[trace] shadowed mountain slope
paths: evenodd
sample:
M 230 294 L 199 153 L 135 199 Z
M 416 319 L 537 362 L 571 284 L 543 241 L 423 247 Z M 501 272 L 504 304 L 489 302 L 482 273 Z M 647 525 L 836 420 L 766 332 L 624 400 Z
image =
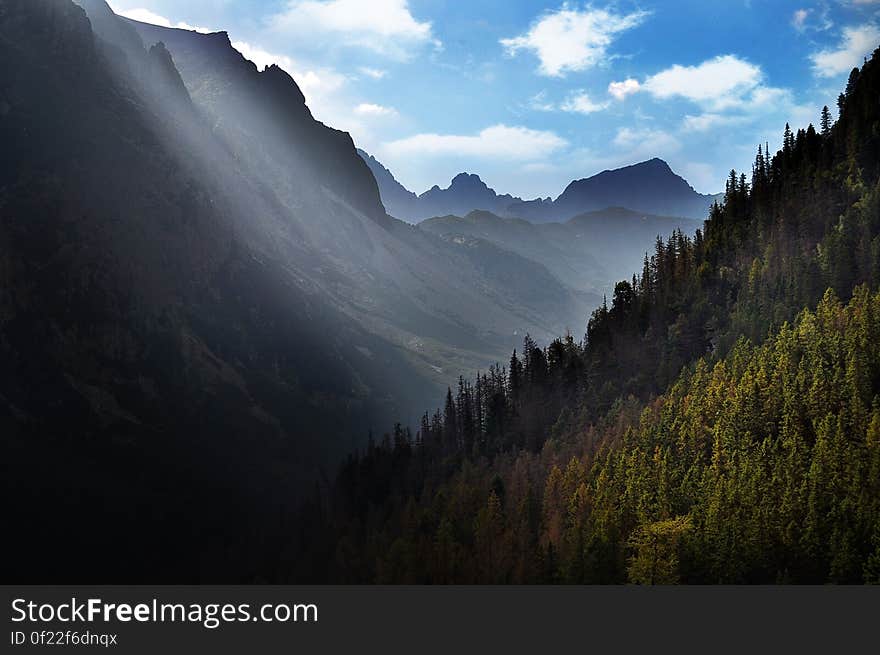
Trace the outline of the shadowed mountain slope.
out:
M 260 544 L 285 527 L 276 519 L 323 467 L 364 441 L 369 427 L 410 416 L 457 375 L 497 360 L 527 330 L 540 338 L 584 321 L 591 300 L 560 283 L 540 265 L 480 240 L 449 241 L 386 216 L 374 179 L 347 136 L 314 120 L 295 81 L 275 66 L 261 72 L 232 48 L 225 33 L 207 35 L 148 26 L 118 18 L 99 0 L 3 0 L 0 4 L 0 297 L 0 413 L 10 517 L 21 526 L 43 516 L 39 527 L 16 541 L 7 561 L 44 579 L 95 574 L 106 580 L 252 580 L 255 566 L 272 566 Z M 112 521 L 116 556 L 94 547 Z

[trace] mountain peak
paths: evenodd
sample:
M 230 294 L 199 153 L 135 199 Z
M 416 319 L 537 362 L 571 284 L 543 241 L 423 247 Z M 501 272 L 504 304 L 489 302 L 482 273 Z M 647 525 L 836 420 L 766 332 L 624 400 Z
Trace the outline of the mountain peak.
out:
M 655 156 L 654 158 L 635 164 L 636 167 L 642 166 L 640 167 L 652 168 L 670 172 L 671 173 L 673 172 L 671 168 L 668 163 L 664 160 Z
M 262 72 L 257 72 L 266 84 L 267 92 L 275 98 L 281 108 L 299 113 L 306 109 L 306 99 L 299 86 L 291 76 L 284 69 L 273 63 L 265 68 Z
M 541 221 L 556 220 L 565 220 L 582 213 L 603 210 L 610 207 L 622 207 L 638 212 L 657 215 L 704 219 L 714 198 L 697 193 L 684 178 L 674 172 L 665 160 L 656 157 L 613 170 L 605 170 L 593 176 L 572 181 L 558 198 L 551 203 L 533 201 L 511 207 L 511 212 L 524 218 Z
M 487 210 L 499 215 L 505 214 L 507 207 L 522 200 L 507 194 L 499 195 L 476 174 L 467 172 L 461 172 L 455 175 L 446 189 L 436 184 L 419 195 L 414 194 L 399 183 L 388 169 L 369 154 L 359 149 L 358 153 L 371 169 L 378 184 L 381 197 L 389 214 L 406 221 L 417 222 L 433 217 L 453 215 L 463 217 L 473 210 Z
M 469 188 L 488 189 L 488 187 L 481 179 L 478 175 L 463 172 L 456 175 L 452 180 L 449 188 Z
M 601 177 L 634 175 L 655 174 L 664 174 L 677 176 L 666 161 L 657 157 L 655 157 L 644 161 L 614 169 L 607 169 L 593 176 L 573 181 L 571 184 L 575 185 L 593 180 Z

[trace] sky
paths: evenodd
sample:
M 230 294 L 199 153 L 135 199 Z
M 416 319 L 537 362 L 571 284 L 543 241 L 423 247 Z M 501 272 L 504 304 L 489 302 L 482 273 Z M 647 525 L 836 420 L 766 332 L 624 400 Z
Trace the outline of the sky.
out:
M 445 187 L 457 172 L 477 173 L 497 191 L 527 198 L 557 196 L 571 180 L 654 157 L 663 158 L 701 193 L 720 192 L 731 168 L 749 171 L 758 144 L 768 142 L 776 152 L 786 121 L 795 129 L 817 121 L 824 104 L 833 110 L 850 71 L 880 44 L 880 0 L 725 0 L 688 0 L 592 2 L 557 2 L 493 0 L 109 0 L 115 12 L 148 22 L 203 31 L 227 31 L 235 47 L 260 68 L 275 62 L 295 77 L 316 119 L 351 133 L 356 144 L 382 161 L 405 187 L 420 193 L 436 184 Z

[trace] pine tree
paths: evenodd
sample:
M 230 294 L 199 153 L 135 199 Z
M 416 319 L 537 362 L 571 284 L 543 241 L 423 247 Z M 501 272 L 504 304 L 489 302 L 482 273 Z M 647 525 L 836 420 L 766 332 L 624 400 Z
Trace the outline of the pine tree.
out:
M 795 140 L 792 131 L 788 122 L 786 122 L 783 137 L 783 153 L 786 159 L 787 160 L 791 155 L 795 145 Z
M 832 121 L 829 109 L 827 105 L 825 105 L 822 110 L 821 114 L 820 123 L 821 133 L 823 137 L 827 137 L 830 133 L 832 124 Z

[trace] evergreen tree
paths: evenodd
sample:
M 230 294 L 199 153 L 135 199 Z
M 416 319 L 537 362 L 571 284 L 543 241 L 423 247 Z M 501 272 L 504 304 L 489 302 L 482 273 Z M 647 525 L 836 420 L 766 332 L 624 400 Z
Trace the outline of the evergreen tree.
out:
M 827 137 L 830 134 L 832 123 L 830 112 L 826 104 L 822 110 L 821 114 L 820 123 L 821 133 L 823 137 Z

